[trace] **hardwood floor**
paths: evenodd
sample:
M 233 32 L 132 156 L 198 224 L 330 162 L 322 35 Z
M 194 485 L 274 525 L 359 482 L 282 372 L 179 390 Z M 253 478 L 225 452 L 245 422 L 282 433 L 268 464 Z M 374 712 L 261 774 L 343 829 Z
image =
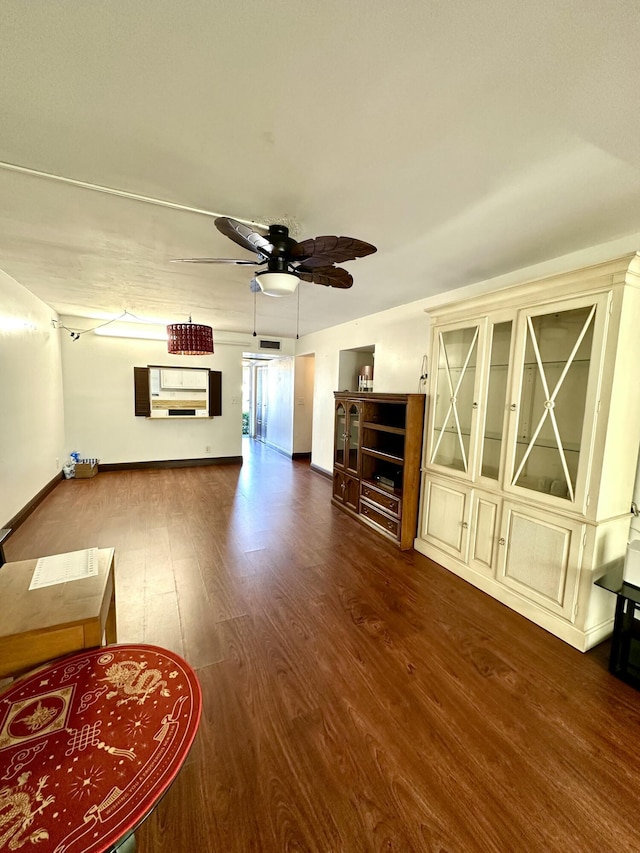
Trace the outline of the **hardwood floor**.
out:
M 204 697 L 203 719 L 192 753 L 169 792 L 137 833 L 139 853 L 319 853 L 515 851 L 640 851 L 640 694 L 607 673 L 608 643 L 583 655 L 415 552 L 401 553 L 330 505 L 331 481 L 258 444 L 243 466 L 103 473 L 91 480 L 62 482 L 5 545 L 8 560 L 95 546 L 115 546 L 119 641 L 156 643 L 181 653 L 198 671 Z

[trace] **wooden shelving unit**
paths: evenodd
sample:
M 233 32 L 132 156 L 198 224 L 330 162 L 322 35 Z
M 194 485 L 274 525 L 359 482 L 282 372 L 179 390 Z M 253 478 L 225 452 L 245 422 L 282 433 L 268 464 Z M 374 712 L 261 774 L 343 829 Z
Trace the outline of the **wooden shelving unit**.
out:
M 388 394 L 335 392 L 334 462 L 332 503 L 390 540 L 404 550 L 411 548 L 416 534 L 425 398 L 425 394 Z

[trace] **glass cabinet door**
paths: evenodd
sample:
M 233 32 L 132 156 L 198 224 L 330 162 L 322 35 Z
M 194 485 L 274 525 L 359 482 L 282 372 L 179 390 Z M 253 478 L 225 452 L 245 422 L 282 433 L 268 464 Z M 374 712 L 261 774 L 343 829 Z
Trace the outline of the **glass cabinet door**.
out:
M 435 402 L 432 425 L 429 462 L 433 464 L 471 475 L 472 434 L 477 406 L 475 401 L 480 325 L 474 325 L 466 328 L 444 329 L 438 331 L 437 345 Z
M 340 402 L 336 406 L 334 445 L 334 465 L 344 468 L 345 463 L 346 431 L 346 410 L 344 404 Z
M 347 418 L 348 427 L 346 431 L 346 466 L 348 471 L 355 474 L 359 473 L 360 426 L 360 407 L 355 403 L 350 403 Z
M 480 476 L 493 480 L 499 479 L 504 427 L 507 408 L 507 389 L 512 333 L 512 320 L 493 324 L 490 330 L 490 350 L 488 354 L 488 372 L 486 406 L 484 414 L 484 427 L 481 447 Z
M 524 354 L 519 399 L 515 408 L 517 421 L 511 485 L 576 503 L 580 469 L 581 450 L 585 444 L 585 417 L 588 395 L 596 392 L 590 387 L 592 353 L 599 351 L 594 348 L 594 340 L 601 335 L 603 306 L 595 299 L 589 303 L 549 313 L 529 314 L 523 316 Z

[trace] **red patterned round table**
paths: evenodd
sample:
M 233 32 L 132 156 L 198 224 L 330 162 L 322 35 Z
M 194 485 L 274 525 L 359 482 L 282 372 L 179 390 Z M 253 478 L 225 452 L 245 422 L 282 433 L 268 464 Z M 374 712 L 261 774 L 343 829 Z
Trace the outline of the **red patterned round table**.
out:
M 161 797 L 176 776 L 195 737 L 201 713 L 201 690 L 194 672 L 183 659 L 168 650 L 146 645 L 122 645 L 105 647 L 62 659 L 18 681 L 0 696 L 0 852 L 23 848 L 59 853 L 103 853 L 134 829 Z

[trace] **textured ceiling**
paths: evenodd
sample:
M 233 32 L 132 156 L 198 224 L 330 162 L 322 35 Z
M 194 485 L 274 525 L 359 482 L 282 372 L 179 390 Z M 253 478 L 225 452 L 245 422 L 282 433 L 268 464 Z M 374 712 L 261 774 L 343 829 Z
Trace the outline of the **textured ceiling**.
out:
M 0 6 L 0 162 L 185 206 L 258 222 L 292 220 L 299 238 L 344 233 L 376 244 L 378 254 L 347 264 L 356 284 L 347 292 L 306 284 L 300 286 L 300 334 L 316 330 L 640 231 L 640 113 L 636 107 L 640 81 L 640 14 L 636 0 L 621 1 L 409 0 L 392 4 L 376 0 L 322 3 L 188 0 L 113 0 L 107 3 L 4 0 Z M 179 320 L 190 312 L 221 330 L 246 331 L 252 328 L 254 300 L 249 290 L 251 267 L 171 265 L 169 258 L 190 256 L 251 257 L 217 232 L 210 215 L 156 205 L 0 167 L 0 268 L 61 313 L 103 318 L 127 310 L 139 316 Z M 296 335 L 296 298 L 257 297 L 258 332 Z

